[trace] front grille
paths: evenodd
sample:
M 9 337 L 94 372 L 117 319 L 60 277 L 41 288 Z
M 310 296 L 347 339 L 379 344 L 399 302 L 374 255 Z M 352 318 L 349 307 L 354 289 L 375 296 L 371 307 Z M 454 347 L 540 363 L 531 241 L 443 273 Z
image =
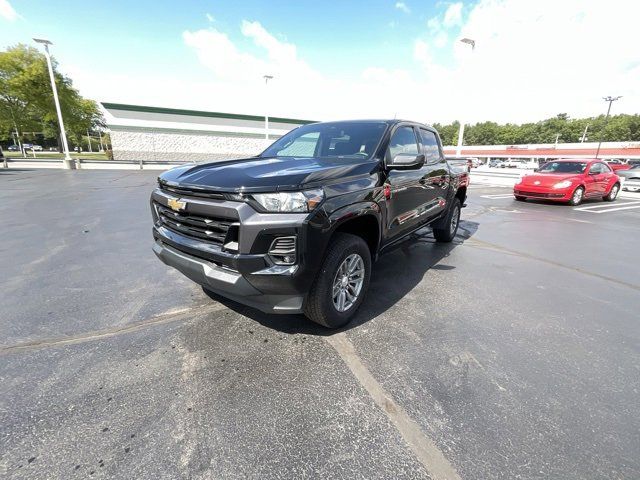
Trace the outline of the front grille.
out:
M 565 194 L 561 193 L 558 194 L 554 193 L 550 193 L 530 192 L 518 190 L 520 191 L 515 191 L 516 195 L 521 195 L 534 198 L 561 198 L 565 196 Z
M 228 233 L 233 221 L 229 219 L 207 217 L 179 212 L 174 211 L 156 202 L 155 205 L 159 219 L 163 226 L 173 231 L 186 236 L 203 240 L 218 244 L 224 244 Z
M 211 192 L 203 191 L 198 189 L 186 187 L 178 187 L 166 185 L 162 185 L 161 188 L 162 190 L 173 193 L 179 195 L 192 196 L 223 200 L 226 196 L 222 193 Z

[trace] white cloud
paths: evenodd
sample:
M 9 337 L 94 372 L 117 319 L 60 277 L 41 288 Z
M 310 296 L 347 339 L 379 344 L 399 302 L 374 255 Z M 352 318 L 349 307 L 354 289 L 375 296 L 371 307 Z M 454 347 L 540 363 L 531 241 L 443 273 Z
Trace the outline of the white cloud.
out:
M 429 31 L 433 33 L 439 31 L 441 28 L 441 23 L 438 17 L 433 17 L 428 20 L 427 25 Z
M 408 14 L 411 12 L 409 8 L 406 4 L 405 2 L 400 1 L 395 3 L 395 8 L 400 10 Z
M 621 0 L 611 0 L 605 4 L 578 0 L 523 2 L 519 0 L 481 0 L 468 9 L 457 32 L 438 41 L 439 25 L 425 26 L 424 36 L 412 42 L 413 51 L 404 58 L 397 56 L 405 66 L 401 69 L 386 69 L 383 65 L 362 65 L 360 77 L 342 77 L 338 70 L 321 71 L 306 60 L 301 50 L 292 41 L 283 41 L 258 22 L 243 21 L 238 32 L 223 32 L 213 28 L 184 32 L 183 39 L 198 60 L 211 74 L 210 80 L 198 83 L 167 71 L 165 78 L 137 78 L 85 71 L 69 72 L 82 93 L 99 100 L 243 113 L 261 114 L 268 106 L 272 115 L 316 119 L 329 119 L 363 117 L 402 117 L 431 122 L 448 122 L 459 118 L 473 122 L 486 120 L 518 122 L 540 120 L 564 111 L 573 117 L 597 115 L 605 111 L 602 95 L 624 95 L 613 107 L 613 112 L 638 113 L 640 108 L 640 49 L 636 48 L 635 32 L 640 6 Z M 468 36 L 476 41 L 475 51 L 456 40 Z M 262 75 L 267 73 L 276 76 L 265 91 Z M 616 22 L 601 22 L 612 11 L 617 11 Z M 397 44 L 397 52 L 406 50 L 407 45 Z M 247 41 L 252 43 L 250 49 L 244 46 Z
M 0 0 L 0 17 L 1 17 L 9 21 L 13 21 L 20 17 L 11 5 L 8 0 Z
M 463 2 L 458 2 L 450 5 L 447 9 L 444 15 L 443 21 L 443 25 L 448 28 L 461 25 L 462 21 L 462 14 Z

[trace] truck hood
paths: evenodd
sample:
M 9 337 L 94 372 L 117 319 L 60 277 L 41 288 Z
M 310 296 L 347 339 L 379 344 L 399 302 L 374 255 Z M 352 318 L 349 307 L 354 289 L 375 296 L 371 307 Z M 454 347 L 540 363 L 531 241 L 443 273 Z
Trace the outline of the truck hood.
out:
M 246 159 L 181 166 L 165 172 L 159 177 L 159 182 L 174 186 L 191 187 L 207 190 L 227 192 L 237 192 L 242 191 L 265 192 L 283 190 L 292 190 L 329 184 L 360 176 L 368 176 L 379 170 L 379 162 L 370 160 L 339 158 L 304 158 L 282 157 L 254 157 Z

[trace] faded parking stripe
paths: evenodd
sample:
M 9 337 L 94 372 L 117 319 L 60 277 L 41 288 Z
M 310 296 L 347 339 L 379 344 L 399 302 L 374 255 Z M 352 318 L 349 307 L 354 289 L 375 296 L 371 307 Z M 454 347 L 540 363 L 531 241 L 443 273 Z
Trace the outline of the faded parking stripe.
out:
M 324 338 L 333 347 L 351 371 L 358 381 L 367 391 L 378 406 L 385 414 L 401 435 L 418 460 L 423 464 L 431 477 L 435 480 L 461 480 L 454 466 L 449 462 L 433 440 L 424 433 L 416 422 L 411 419 L 401 406 L 399 406 L 377 381 L 362 362 L 356 353 L 353 345 L 344 333 L 338 333 Z

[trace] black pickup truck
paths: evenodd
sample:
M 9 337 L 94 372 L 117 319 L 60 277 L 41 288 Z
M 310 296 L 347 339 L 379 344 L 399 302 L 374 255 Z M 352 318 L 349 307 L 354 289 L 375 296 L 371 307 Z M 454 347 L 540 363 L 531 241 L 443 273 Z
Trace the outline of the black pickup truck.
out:
M 430 225 L 437 241 L 450 242 L 455 236 L 467 193 L 468 175 L 464 169 L 456 170 L 445 161 L 439 136 L 433 128 L 419 123 L 398 120 L 319 122 L 299 127 L 277 140 L 260 155 L 246 159 L 183 166 L 163 172 L 151 197 L 153 221 L 154 252 L 164 263 L 175 268 L 208 290 L 269 313 L 302 313 L 319 324 L 333 328 L 346 324 L 358 309 L 368 288 L 373 262 L 382 253 L 419 228 Z

